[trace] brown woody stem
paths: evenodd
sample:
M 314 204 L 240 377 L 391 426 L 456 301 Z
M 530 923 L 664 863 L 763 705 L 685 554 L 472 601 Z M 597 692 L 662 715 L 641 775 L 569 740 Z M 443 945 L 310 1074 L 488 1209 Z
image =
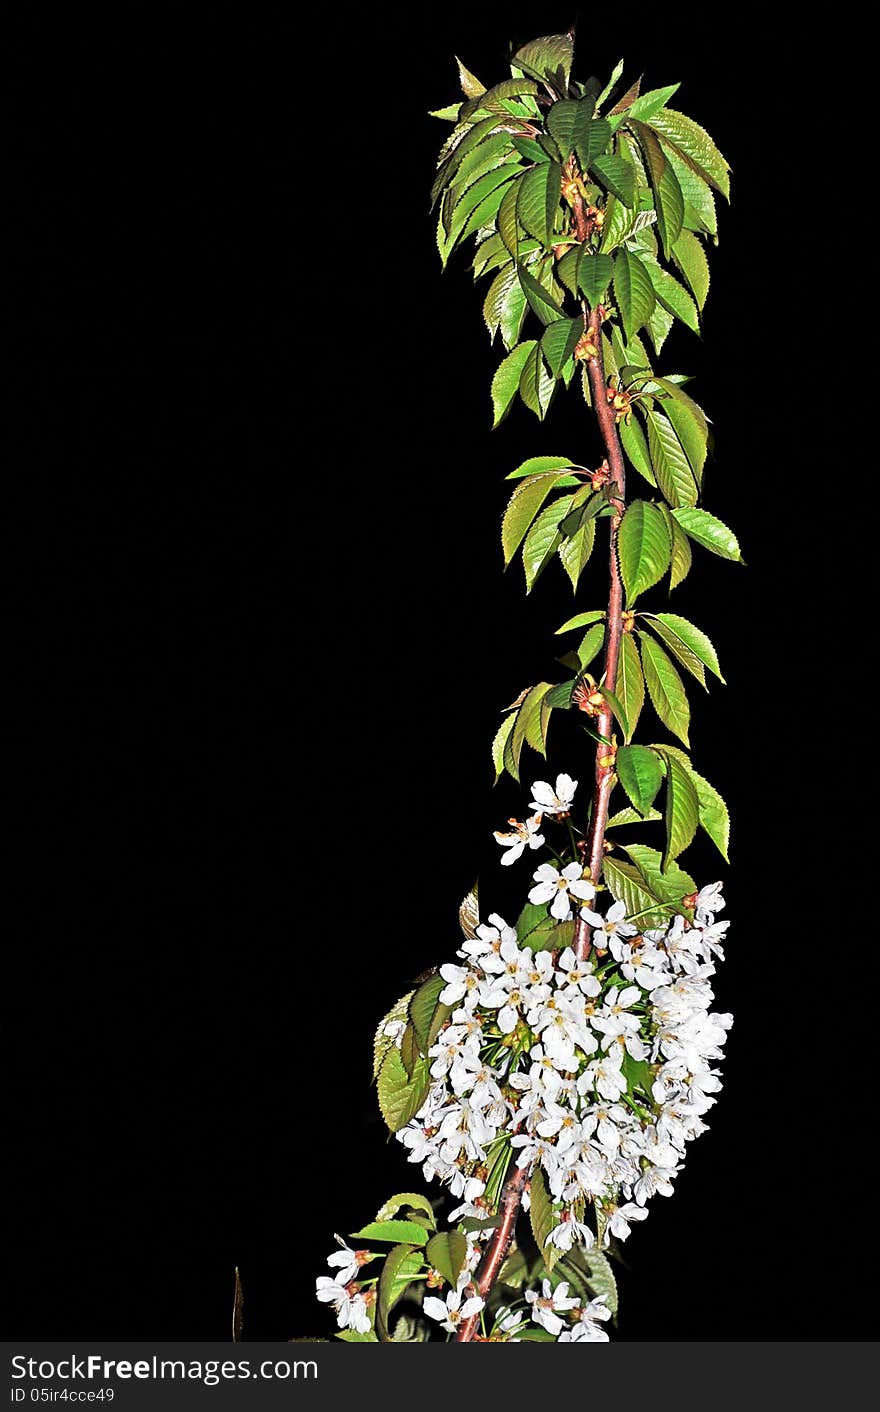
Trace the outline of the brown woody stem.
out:
M 624 592 L 617 556 L 617 532 L 625 507 L 625 467 L 614 412 L 606 396 L 607 388 L 602 352 L 601 329 L 603 310 L 598 306 L 590 312 L 587 331 L 598 353 L 587 360 L 587 370 L 593 406 L 600 428 L 614 491 L 611 498 L 616 511 L 610 521 L 609 572 L 610 585 L 605 634 L 604 686 L 611 691 L 615 690 L 621 645 Z M 610 797 L 614 781 L 614 767 L 609 744 L 598 742 L 595 755 L 595 779 L 591 820 L 585 858 L 594 885 L 600 880 L 604 855 L 604 843 Z M 573 950 L 580 960 L 590 954 L 590 925 L 579 916 L 575 928 Z M 605 706 L 596 719 L 597 733 L 610 742 L 613 718 L 610 707 Z
M 624 592 L 618 564 L 616 545 L 617 532 L 625 507 L 625 467 L 613 409 L 607 400 L 601 336 L 603 311 L 600 306 L 590 312 L 586 332 L 598 352 L 586 362 L 593 406 L 597 417 L 614 490 L 611 499 L 616 511 L 610 522 L 609 573 L 610 583 L 605 636 L 604 684 L 611 692 L 615 689 L 621 645 Z M 512 1241 L 524 1191 L 528 1180 L 527 1171 L 512 1164 L 500 1200 L 501 1219 L 493 1234 L 470 1288 L 486 1298 L 497 1278 Z M 599 741 L 596 748 L 593 805 L 586 857 L 594 884 L 600 880 L 610 796 L 614 781 L 614 765 L 609 763 L 610 745 Z M 579 917 L 576 923 L 573 948 L 580 960 L 590 954 L 590 925 Z M 480 1316 L 477 1312 L 459 1326 L 454 1342 L 473 1341 Z M 613 717 L 610 708 L 605 707 L 596 720 L 597 733 L 610 742 Z M 583 206 L 579 201 L 574 207 L 578 235 L 582 240 Z
M 494 1231 L 468 1293 L 477 1292 L 485 1298 L 495 1283 L 506 1256 L 512 1240 L 524 1190 L 528 1181 L 528 1170 L 517 1166 L 513 1162 L 501 1194 L 499 1206 L 500 1222 Z M 480 1315 L 478 1311 L 461 1323 L 453 1340 L 458 1342 L 473 1341 Z

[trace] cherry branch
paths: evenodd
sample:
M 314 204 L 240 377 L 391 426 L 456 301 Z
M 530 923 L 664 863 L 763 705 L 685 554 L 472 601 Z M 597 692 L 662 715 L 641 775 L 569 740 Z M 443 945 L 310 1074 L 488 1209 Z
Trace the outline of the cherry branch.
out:
M 596 352 L 586 360 L 593 407 L 596 414 L 615 491 L 610 500 L 616 510 L 610 522 L 609 569 L 610 583 L 605 635 L 604 686 L 614 692 L 621 646 L 624 591 L 617 558 L 616 535 L 625 507 L 625 469 L 613 408 L 608 399 L 601 340 L 603 309 L 599 305 L 590 312 L 584 335 Z M 610 743 L 613 719 L 611 708 L 605 705 L 596 720 L 597 733 L 605 738 L 596 744 L 595 777 L 591 824 L 586 846 L 586 856 L 594 884 L 600 880 L 610 796 L 614 780 L 614 763 Z M 501 1220 L 491 1239 L 470 1289 L 485 1299 L 495 1283 L 512 1240 L 527 1180 L 527 1171 L 514 1165 L 505 1182 L 500 1202 Z M 572 946 L 579 960 L 589 955 L 591 931 L 588 923 L 578 916 Z M 460 1323 L 454 1342 L 474 1341 L 479 1313 Z M 582 201 L 575 204 L 576 225 L 579 235 L 586 216 Z
M 602 308 L 598 305 L 589 315 L 586 333 L 595 354 L 587 358 L 587 371 L 593 404 L 603 441 L 614 490 L 611 499 L 615 512 L 610 521 L 609 559 L 609 597 L 606 617 L 604 675 L 603 684 L 611 693 L 615 691 L 622 636 L 622 617 L 624 593 L 617 555 L 617 533 L 625 507 L 625 467 L 613 408 L 608 398 L 601 339 Z M 585 855 L 593 883 L 598 884 L 601 874 L 610 796 L 614 781 L 614 753 L 609 745 L 614 720 L 610 707 L 606 703 L 596 719 L 596 731 L 603 739 L 596 743 L 594 789 L 591 820 Z M 572 948 L 579 960 L 589 955 L 591 930 L 588 923 L 578 916 Z
M 485 1299 L 495 1283 L 512 1241 L 524 1191 L 528 1181 L 528 1169 L 518 1167 L 514 1161 L 506 1179 L 499 1202 L 500 1222 L 493 1234 L 470 1288 L 470 1293 L 477 1293 Z M 459 1342 L 473 1341 L 480 1316 L 479 1310 L 459 1325 L 454 1341 Z

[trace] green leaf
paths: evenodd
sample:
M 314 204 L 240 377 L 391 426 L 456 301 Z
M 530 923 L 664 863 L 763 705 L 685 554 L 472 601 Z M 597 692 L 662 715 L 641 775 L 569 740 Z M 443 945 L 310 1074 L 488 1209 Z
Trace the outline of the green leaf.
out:
M 574 45 L 571 35 L 567 33 L 541 37 L 525 45 L 514 54 L 511 61 L 512 65 L 536 79 L 547 82 L 562 94 L 567 93 L 573 59 Z
M 617 302 L 626 337 L 631 338 L 645 322 L 653 309 L 655 297 L 652 284 L 646 268 L 640 259 L 624 248 L 620 248 L 615 256 L 613 281 L 615 298 Z
M 577 654 L 580 670 L 585 670 L 602 647 L 605 635 L 604 623 L 595 623 L 585 634 L 577 650 Z
M 670 167 L 675 174 L 684 198 L 684 226 L 689 229 L 696 229 L 717 237 L 717 218 L 714 195 L 710 188 L 702 178 L 688 165 L 679 152 L 663 141 L 663 150 Z
M 528 936 L 536 927 L 548 920 L 548 909 L 545 903 L 540 905 L 526 902 L 523 907 L 515 925 L 517 939 L 521 946 L 525 944 Z
M 575 347 L 583 331 L 583 318 L 575 318 L 558 320 L 548 325 L 541 339 L 541 348 L 551 373 L 557 380 L 561 375 L 562 367 L 572 355 Z
M 454 242 L 468 233 L 465 228 L 471 216 L 486 198 L 497 193 L 496 209 L 500 203 L 503 193 L 498 194 L 496 189 L 512 179 L 520 170 L 516 164 L 499 164 L 460 193 L 457 188 L 453 188 L 453 203 L 448 220 L 444 222 L 449 237 Z
M 613 690 L 598 683 L 595 690 L 605 701 L 619 725 L 627 741 L 631 738 L 633 729 L 628 720 L 621 700 Z
M 687 772 L 697 794 L 699 805 L 699 823 L 718 849 L 725 861 L 729 862 L 728 852 L 729 846 L 730 822 L 728 807 L 719 792 L 701 775 L 695 770 L 685 753 L 672 746 L 665 745 L 656 747 L 666 756 L 674 755 Z
M 670 907 L 651 890 L 638 868 L 632 864 L 624 862 L 610 854 L 603 859 L 603 873 L 609 889 L 615 901 L 622 901 L 627 909 L 627 916 L 639 915 L 639 926 L 644 929 L 661 925 L 670 917 Z
M 663 869 L 660 851 L 643 845 L 630 844 L 622 846 L 636 866 L 647 887 L 662 901 L 672 903 L 677 911 L 689 916 L 690 912 L 683 905 L 683 899 L 697 890 L 695 880 L 675 862 Z
M 738 541 L 732 531 L 721 521 L 704 510 L 695 508 L 686 507 L 673 509 L 673 517 L 689 537 L 720 557 L 735 562 L 743 562 Z
M 492 757 L 495 770 L 495 784 L 499 780 L 504 770 L 505 751 L 515 725 L 515 713 L 511 713 L 504 718 L 494 738 L 492 746 Z
M 513 753 L 518 763 L 520 757 L 523 743 L 528 742 L 536 752 L 546 755 L 542 729 L 542 702 L 552 688 L 552 683 L 542 682 L 530 689 L 518 710 L 512 741 Z
M 595 308 L 600 302 L 613 276 L 614 264 L 609 254 L 592 253 L 585 244 L 578 253 L 577 274 L 577 285 L 586 297 L 591 307 Z
M 512 282 L 504 295 L 500 312 L 499 328 L 504 346 L 510 351 L 519 341 L 526 308 L 526 301 L 518 279 Z
M 547 112 L 545 122 L 546 128 L 556 141 L 561 157 L 565 160 L 575 149 L 575 144 L 581 136 L 586 137 L 589 127 L 592 114 L 590 104 L 584 104 L 579 100 L 564 99 L 553 103 Z
M 498 270 L 485 295 L 482 309 L 484 321 L 491 337 L 493 340 L 500 327 L 506 312 L 506 302 L 512 288 L 517 285 L 516 268 L 511 262 Z
M 422 1059 L 416 1065 L 410 1078 L 396 1047 L 386 1054 L 378 1074 L 377 1089 L 380 1109 L 386 1124 L 392 1132 L 396 1132 L 413 1118 L 423 1104 L 430 1087 L 429 1065 Z
M 529 355 L 536 346 L 536 340 L 526 340 L 515 347 L 504 359 L 497 369 L 492 381 L 491 394 L 493 405 L 493 428 L 498 426 L 505 418 L 517 392 L 523 367 Z
M 705 417 L 698 405 L 681 392 L 678 397 L 665 401 L 665 411 L 685 452 L 697 483 L 700 484 L 707 454 L 708 438 L 708 425 Z
M 367 1333 L 362 1333 L 347 1328 L 335 1334 L 335 1338 L 339 1340 L 352 1343 L 357 1342 L 373 1342 L 378 1343 L 379 1341 L 375 1333 L 371 1332 Z
M 442 120 L 456 122 L 458 121 L 461 108 L 461 103 L 454 103 L 437 110 L 429 110 L 428 115 Z
M 384 1262 L 377 1286 L 377 1294 L 375 1324 L 376 1332 L 380 1341 L 392 1341 L 388 1325 L 388 1317 L 410 1283 L 423 1270 L 423 1258 L 421 1252 L 415 1251 L 407 1244 L 397 1244 L 388 1254 Z
M 375 1220 L 381 1222 L 392 1219 L 401 1209 L 410 1209 L 422 1212 L 429 1220 L 432 1227 L 437 1226 L 432 1206 L 426 1197 L 420 1193 L 410 1192 L 401 1192 L 393 1195 L 383 1204 L 377 1213 Z
M 623 632 L 621 639 L 621 644 L 615 683 L 615 689 L 629 724 L 629 731 L 625 738 L 627 742 L 631 739 L 644 703 L 645 684 L 637 649 L 631 633 Z
M 651 464 L 647 441 L 638 420 L 634 417 L 620 423 L 617 429 L 625 454 L 633 466 L 651 485 L 656 487 L 656 480 Z
M 495 1211 L 497 1207 L 511 1161 L 511 1151 L 510 1136 L 503 1134 L 486 1145 L 487 1161 L 486 1188 L 484 1194 L 484 1200 L 489 1211 Z
M 581 513 L 579 524 L 575 531 L 562 541 L 558 548 L 559 557 L 572 584 L 573 591 L 577 591 L 578 581 L 591 555 L 595 538 L 595 517 L 590 512 L 590 507 L 586 506 Z
M 408 1077 L 412 1079 L 419 1056 L 419 1051 L 412 1024 L 408 1022 L 401 1038 L 401 1043 L 399 1048 L 400 1056 Z
M 710 275 L 708 261 L 703 245 L 699 238 L 689 230 L 683 229 L 673 248 L 672 254 L 674 261 L 686 280 L 693 294 L 699 309 L 703 309 L 710 285 Z
M 552 1199 L 548 1191 L 541 1166 L 536 1166 L 532 1174 L 530 1192 L 531 1199 L 530 1210 L 530 1219 L 533 1236 L 546 1268 L 549 1273 L 562 1255 L 562 1251 L 551 1245 L 546 1244 L 547 1238 L 560 1220 L 559 1213 L 554 1210 Z
M 646 390 L 653 393 L 660 389 L 663 395 L 663 411 L 670 421 L 686 454 L 698 485 L 701 480 L 707 452 L 709 425 L 705 412 L 684 390 L 675 378 L 654 376 L 653 384 L 646 384 Z
M 604 622 L 605 614 L 604 610 L 590 610 L 575 615 L 567 620 L 561 627 L 556 630 L 556 635 L 588 626 L 599 621 Z
M 654 113 L 650 120 L 652 128 L 678 149 L 692 167 L 729 200 L 729 165 L 707 132 L 689 117 L 674 110 Z
M 475 281 L 485 274 L 495 271 L 499 267 L 510 262 L 510 255 L 496 231 L 476 246 L 471 266 Z
M 556 275 L 561 284 L 577 299 L 578 294 L 577 277 L 577 267 L 584 248 L 578 245 L 570 245 L 563 256 L 559 260 L 556 267 Z
M 691 297 L 678 281 L 651 256 L 646 251 L 642 257 L 650 276 L 656 296 L 666 309 L 694 332 L 699 332 L 699 316 L 697 308 Z
M 678 662 L 695 677 L 703 688 L 707 689 L 704 667 L 700 660 L 677 634 L 651 615 L 643 614 L 648 626 L 655 634 Z
M 525 575 L 527 592 L 531 591 L 536 581 L 561 543 L 562 535 L 559 526 L 561 521 L 567 513 L 571 502 L 571 496 L 562 496 L 541 512 L 530 529 L 523 544 L 522 556 Z
M 692 561 L 692 553 L 690 543 L 684 531 L 670 511 L 664 508 L 672 534 L 672 556 L 670 576 L 670 592 L 682 582 L 689 572 Z
M 559 470 L 582 469 L 576 462 L 569 458 L 547 455 L 529 458 L 506 476 L 507 480 L 521 479 L 544 472 Z M 558 481 L 559 485 L 577 484 L 581 483 L 574 477 Z
M 466 98 L 470 99 L 478 97 L 485 92 L 485 86 L 465 67 L 460 59 L 456 56 L 460 86 Z
M 650 809 L 646 814 L 642 815 L 635 808 L 626 807 L 613 815 L 607 822 L 607 830 L 628 825 L 661 821 L 663 816 L 655 809 Z
M 428 1243 L 425 1254 L 431 1266 L 440 1273 L 449 1284 L 454 1288 L 465 1263 L 468 1251 L 468 1243 L 464 1235 L 456 1230 L 439 1232 Z
M 517 271 L 520 286 L 532 310 L 546 326 L 563 318 L 563 311 L 548 292 L 523 266 L 519 264 Z
M 604 118 L 595 118 L 586 125 L 582 126 L 575 139 L 576 152 L 582 169 L 585 173 L 601 155 L 605 153 L 611 139 L 611 124 Z M 586 111 L 589 107 L 589 101 L 584 101 L 583 106 Z
M 658 229 L 666 258 L 671 258 L 672 250 L 682 231 L 684 216 L 684 195 L 676 174 L 654 132 L 643 123 L 636 121 L 635 126 L 646 161 L 655 197 Z
M 601 1297 L 606 1307 L 614 1314 L 618 1311 L 618 1292 L 615 1277 L 609 1261 L 602 1251 L 594 1247 L 583 1252 L 583 1257 L 589 1268 L 589 1284 L 594 1297 Z
M 640 1091 L 651 1103 L 652 1099 L 652 1086 L 655 1075 L 654 1070 L 649 1060 L 635 1060 L 625 1051 L 622 1061 L 622 1070 L 627 1082 L 627 1090 L 630 1096 L 634 1096 Z
M 654 708 L 662 722 L 687 745 L 690 714 L 689 705 L 681 679 L 676 669 L 659 643 L 645 635 L 641 640 L 641 655 L 646 685 Z
M 486 111 L 487 112 L 507 113 L 512 110 L 505 106 L 510 100 L 536 94 L 539 86 L 532 80 L 520 77 L 514 77 L 500 81 L 477 97 L 473 102 L 473 113 Z
M 647 324 L 646 329 L 651 339 L 655 354 L 659 354 L 674 324 L 674 317 L 657 301 Z
M 654 618 L 680 639 L 695 657 L 717 677 L 720 681 L 724 682 L 715 648 L 708 636 L 686 619 L 678 615 L 664 612 L 644 615 L 650 618 Z
M 529 137 L 512 137 L 512 146 L 529 162 L 545 163 L 551 160 L 550 155 L 533 139 Z
M 516 211 L 519 224 L 545 246 L 550 244 L 556 212 L 560 202 L 561 180 L 561 166 L 554 161 L 528 169 L 519 181 Z
M 693 841 L 699 822 L 699 804 L 696 790 L 688 774 L 674 754 L 666 755 L 667 774 L 665 818 L 667 841 L 663 861 L 664 869 Z
M 481 144 L 486 138 L 495 133 L 503 119 L 495 114 L 474 124 L 454 146 L 440 168 L 432 189 L 432 202 L 444 187 L 450 185 L 455 173 L 459 170 L 465 157 Z
M 730 817 L 728 807 L 720 794 L 711 784 L 695 771 L 692 771 L 692 778 L 697 792 L 699 803 L 699 823 L 716 846 L 724 860 L 729 862 Z
M 541 507 L 558 482 L 563 473 L 561 469 L 527 477 L 515 487 L 503 517 L 501 535 L 505 564 L 509 564 Z
M 661 89 L 651 90 L 641 95 L 632 103 L 626 111 L 626 118 L 636 118 L 646 122 L 661 110 L 681 85 L 677 83 Z
M 609 195 L 605 209 L 605 219 L 602 229 L 600 253 L 608 253 L 617 249 L 633 232 L 642 215 L 636 207 L 628 208 L 613 195 Z
M 423 1056 L 427 1056 L 429 1048 L 433 1045 L 442 1026 L 452 1013 L 452 1007 L 440 1003 L 439 994 L 446 986 L 441 976 L 433 975 L 416 990 L 409 1004 L 409 1013 L 419 1050 Z
M 398 1000 L 380 1022 L 376 1030 L 374 1038 L 373 1067 L 373 1080 L 377 1077 L 383 1061 L 390 1050 L 396 1048 L 394 1032 L 390 1035 L 384 1032 L 389 1025 L 396 1031 L 397 1026 L 402 1023 L 406 1023 L 408 1016 L 408 1004 L 415 991 L 410 991 Z
M 502 132 L 489 137 L 463 159 L 453 180 L 447 189 L 450 205 L 454 204 L 466 190 L 488 172 L 500 166 L 510 165 L 515 173 L 522 170 L 511 154 L 509 134 Z
M 663 767 L 656 753 L 648 747 L 637 745 L 619 747 L 616 760 L 616 770 L 621 784 L 634 805 L 643 817 L 649 813 L 662 783 Z
M 361 1229 L 351 1233 L 352 1238 L 393 1243 L 405 1243 L 411 1246 L 424 1246 L 428 1239 L 429 1234 L 425 1227 L 417 1222 L 406 1220 L 388 1220 L 369 1223 Z
M 574 920 L 559 922 L 550 915 L 530 931 L 525 944 L 535 953 L 544 950 L 560 950 L 573 943 L 575 924 Z
M 521 376 L 519 391 L 524 404 L 542 421 L 550 405 L 556 386 L 556 382 L 547 371 L 540 352 L 540 348 L 536 346 L 525 362 Z
M 656 410 L 647 413 L 649 447 L 652 464 L 660 490 L 672 507 L 693 506 L 697 498 L 697 485 L 687 457 L 672 425 L 664 413 Z
M 470 236 L 492 225 L 494 221 L 504 194 L 504 189 L 500 187 L 484 197 L 472 211 L 459 233 L 455 237 L 455 243 L 460 244 Z
M 521 178 L 507 188 L 499 209 L 496 223 L 498 231 L 506 248 L 514 259 L 519 257 L 520 235 L 520 229 L 517 217 L 518 195 Z
M 618 82 L 623 72 L 624 64 L 623 59 L 619 59 L 616 64 L 607 83 L 598 95 L 596 99 L 596 109 L 599 109 L 605 102 Z
M 670 564 L 671 554 L 671 541 L 666 522 L 657 507 L 641 500 L 634 500 L 627 508 L 617 531 L 617 552 L 620 569 L 627 595 L 627 607 L 631 606 L 639 594 L 662 578 Z
M 631 162 L 627 159 L 618 155 L 601 155 L 594 158 L 590 165 L 590 170 L 598 179 L 601 185 L 610 192 L 627 208 L 634 209 L 636 198 L 636 172 Z

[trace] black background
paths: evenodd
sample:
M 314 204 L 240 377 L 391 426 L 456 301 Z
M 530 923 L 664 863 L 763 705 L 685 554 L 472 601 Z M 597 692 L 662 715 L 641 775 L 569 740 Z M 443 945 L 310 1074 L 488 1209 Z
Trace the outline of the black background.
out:
M 858 752 L 866 728 L 859 621 L 869 524 L 852 506 L 861 463 L 852 423 L 861 372 L 846 361 L 854 208 L 865 188 L 851 98 L 859 86 L 830 41 L 774 7 L 396 6 L 291 16 L 291 6 L 177 7 L 121 5 L 104 14 L 28 8 L 13 37 L 11 333 L 6 548 L 11 740 L 9 1164 L 15 1180 L 9 1337 L 222 1338 L 238 1264 L 246 1291 L 246 1336 L 282 1339 L 329 1329 L 311 1294 L 336 1230 L 355 1230 L 389 1193 L 421 1180 L 385 1136 L 368 1079 L 373 1025 L 418 972 L 455 951 L 457 901 L 480 874 L 485 909 L 514 913 L 530 870 L 501 874 L 491 832 L 522 800 L 509 781 L 493 792 L 486 752 L 502 705 L 554 668 L 552 630 L 572 609 L 563 575 L 548 573 L 527 601 L 518 570 L 503 577 L 497 530 L 507 472 L 530 453 L 596 457 L 597 441 L 574 395 L 541 426 L 521 406 L 492 434 L 487 387 L 495 364 L 463 256 L 441 275 L 426 196 L 443 127 L 424 114 L 456 98 L 455 52 L 488 83 L 504 75 L 508 45 L 578 23 L 577 73 L 606 75 L 621 53 L 650 88 L 681 79 L 680 106 L 710 129 L 734 168 L 732 209 L 722 206 L 703 341 L 676 331 L 663 365 L 697 373 L 695 392 L 716 422 L 706 504 L 740 532 L 747 570 L 701 554 L 673 606 L 712 632 L 730 685 L 694 703 L 693 758 L 730 800 L 735 830 L 727 894 L 733 926 L 718 1002 L 735 1013 L 723 1096 L 676 1189 L 626 1245 L 619 1339 L 863 1338 L 869 1281 L 862 1145 L 870 1128 L 868 835 Z M 548 767 L 588 776 L 581 744 L 560 727 Z M 701 881 L 728 874 L 707 845 L 685 860 Z M 548 773 L 533 756 L 525 780 Z

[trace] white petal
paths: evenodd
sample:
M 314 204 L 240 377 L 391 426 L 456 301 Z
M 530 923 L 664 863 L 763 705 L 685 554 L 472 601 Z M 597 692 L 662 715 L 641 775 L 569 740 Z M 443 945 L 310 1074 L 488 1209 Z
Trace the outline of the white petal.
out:
M 551 914 L 559 920 L 567 920 L 571 915 L 571 907 L 566 892 L 560 889 L 556 889 L 550 910 Z M 539 900 L 532 897 L 532 893 L 529 893 L 530 900 Z M 540 901 L 546 901 L 547 897 L 542 897 Z
M 483 1309 L 485 1301 L 481 1296 L 472 1296 L 465 1301 L 461 1308 L 460 1314 L 463 1318 L 467 1318 Z

